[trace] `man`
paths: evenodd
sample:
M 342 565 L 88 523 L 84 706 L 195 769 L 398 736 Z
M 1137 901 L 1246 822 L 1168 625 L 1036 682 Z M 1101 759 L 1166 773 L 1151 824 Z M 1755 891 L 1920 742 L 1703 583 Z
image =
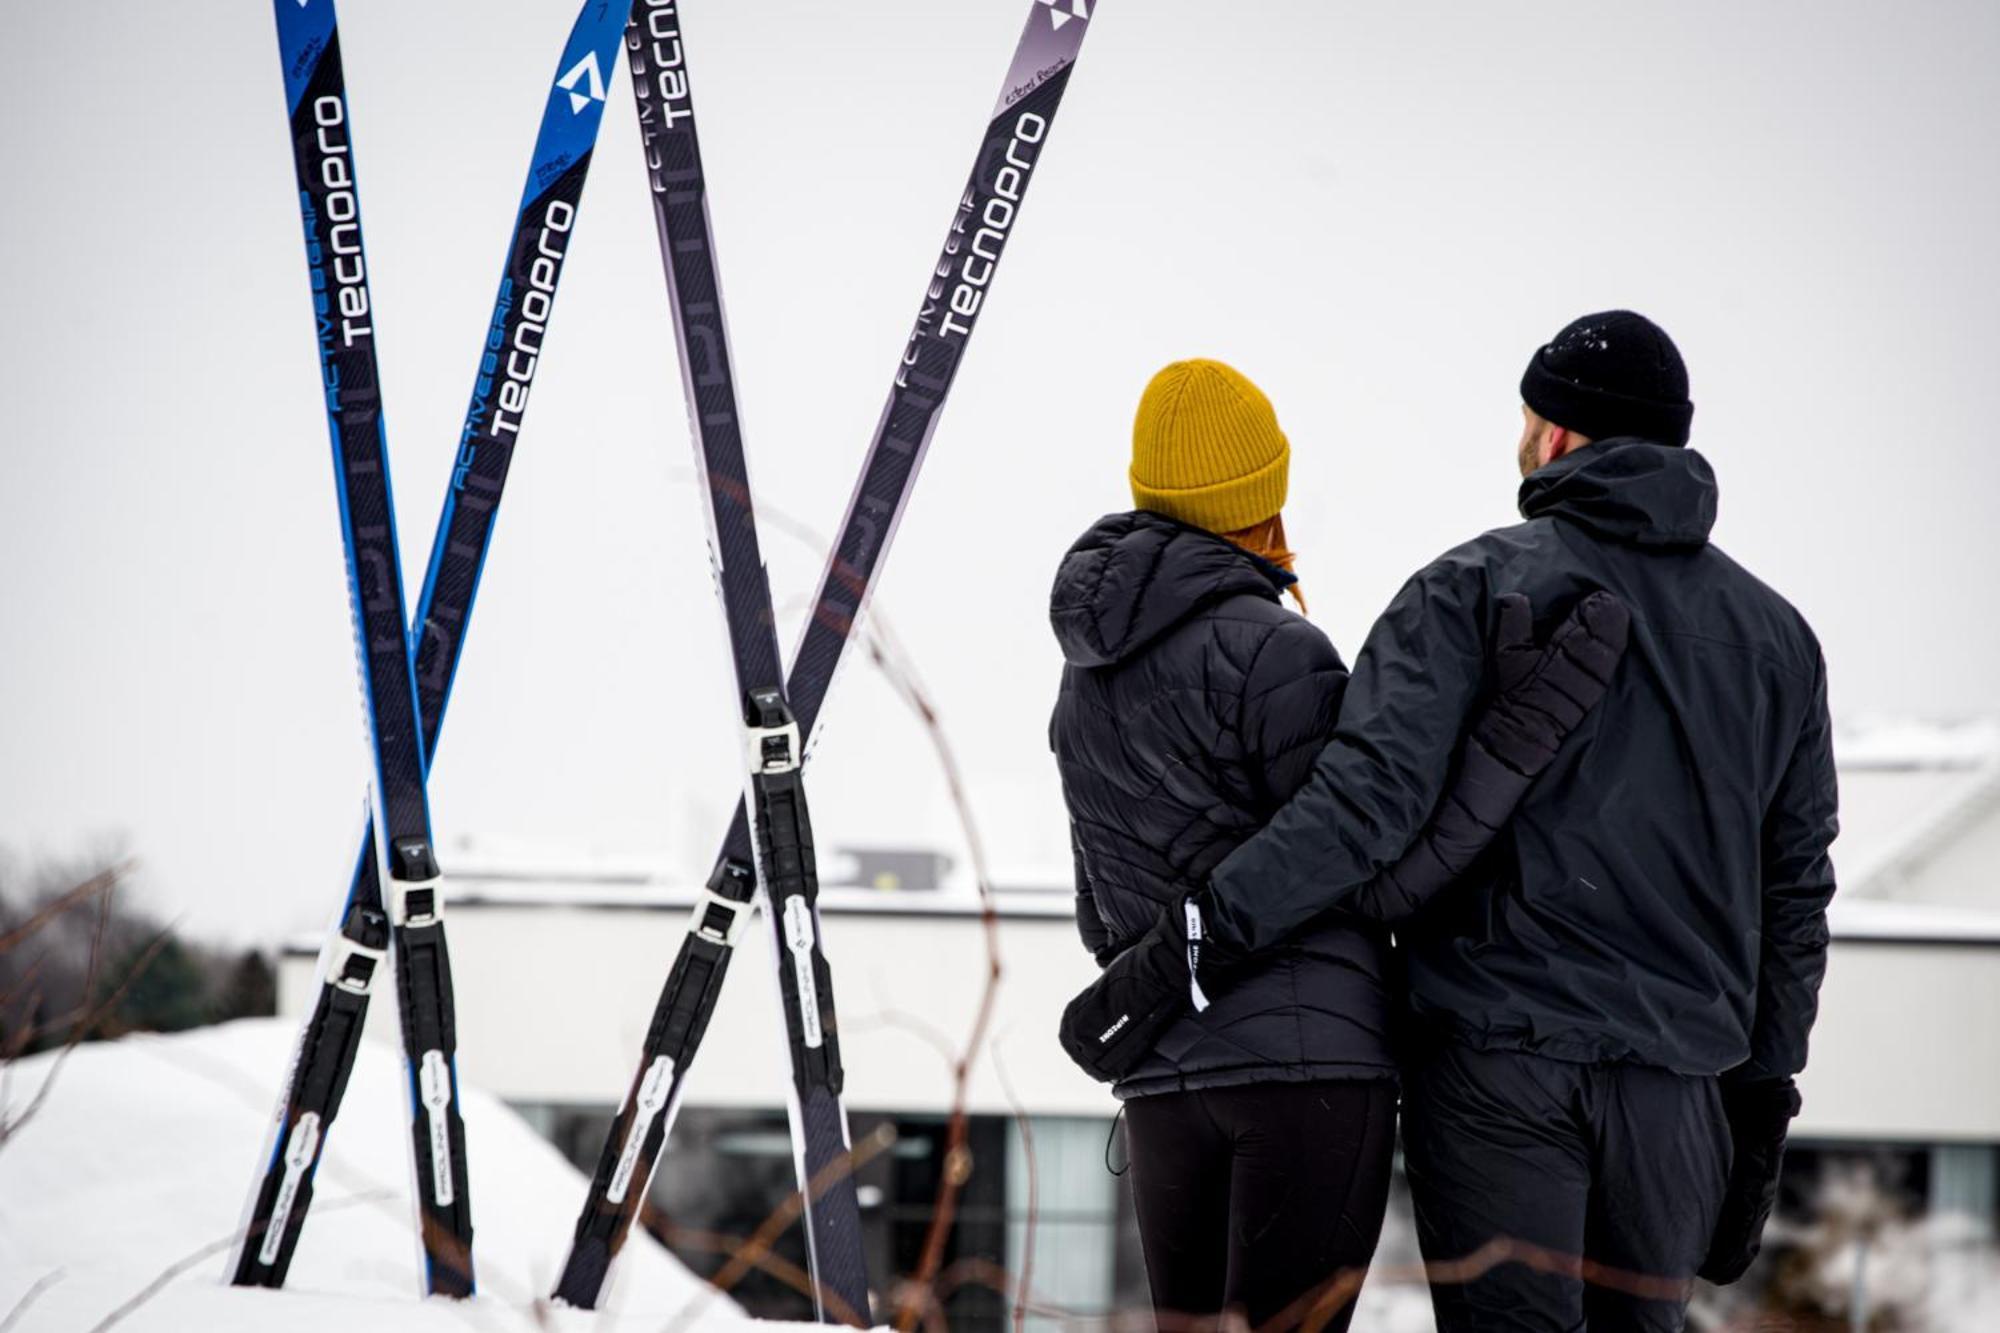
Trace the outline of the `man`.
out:
M 1523 378 L 1521 523 L 1460 545 L 1412 578 L 1378 622 L 1356 663 L 1339 726 L 1303 789 L 1211 874 L 1206 968 L 1240 949 L 1265 949 L 1328 907 L 1404 922 L 1412 1034 L 1405 1069 L 1404 1152 L 1441 1330 L 1680 1329 L 1694 1274 L 1730 1282 L 1750 1264 L 1776 1188 L 1777 1164 L 1824 972 L 1836 803 L 1823 659 L 1811 630 L 1794 609 L 1708 541 L 1718 494 L 1710 464 L 1686 445 L 1693 411 L 1681 355 L 1661 328 L 1619 310 L 1578 319 L 1534 355 Z M 1630 647 L 1605 699 L 1548 766 L 1493 849 L 1426 907 L 1365 887 L 1406 851 L 1444 793 L 1463 729 L 1478 706 L 1501 597 L 1524 593 L 1546 619 L 1602 588 L 1631 608 Z

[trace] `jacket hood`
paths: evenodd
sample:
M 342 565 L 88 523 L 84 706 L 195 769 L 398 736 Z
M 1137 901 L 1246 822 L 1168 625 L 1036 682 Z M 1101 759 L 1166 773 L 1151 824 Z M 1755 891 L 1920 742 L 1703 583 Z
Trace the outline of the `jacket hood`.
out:
M 1703 456 L 1690 448 L 1665 446 L 1635 438 L 1615 438 L 1594 443 L 1531 474 L 1521 485 L 1518 501 L 1524 519 L 1556 514 L 1604 538 L 1645 547 L 1699 547 L 1707 542 L 1716 519 L 1719 492 L 1712 468 Z
M 1281 590 L 1295 581 L 1290 573 L 1214 534 L 1149 511 L 1129 511 L 1100 518 L 1069 550 L 1058 568 L 1051 599 L 1051 625 L 1067 661 L 1080 667 L 1099 667 L 1125 660 L 1198 611 L 1228 597 L 1250 594 L 1276 601 Z

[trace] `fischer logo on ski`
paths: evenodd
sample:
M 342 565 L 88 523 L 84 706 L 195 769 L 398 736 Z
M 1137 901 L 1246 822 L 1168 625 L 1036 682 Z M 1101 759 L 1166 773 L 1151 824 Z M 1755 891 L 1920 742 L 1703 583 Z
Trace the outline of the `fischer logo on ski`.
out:
M 606 97 L 606 87 L 603 72 L 599 65 L 596 53 L 592 51 L 557 80 L 557 86 L 569 94 L 572 114 L 580 114 L 587 110 L 592 102 L 603 102 Z
M 319 1143 L 320 1116 L 313 1112 L 305 1112 L 295 1125 L 285 1155 L 285 1175 L 258 1253 L 259 1262 L 268 1267 L 276 1262 L 282 1246 L 284 1235 L 300 1185 L 316 1156 Z
M 450 1130 L 447 1115 L 452 1099 L 452 1080 L 450 1070 L 441 1051 L 429 1050 L 423 1054 L 420 1071 L 421 1102 L 429 1118 L 433 1185 L 439 1204 L 448 1206 L 455 1202 L 452 1175 Z
M 1082 22 L 1087 22 L 1090 16 L 1087 0 L 1039 0 L 1040 4 L 1049 7 L 1052 27 L 1059 30 L 1073 19 Z
M 824 1044 L 815 974 L 813 951 L 815 942 L 813 909 L 803 896 L 793 895 L 784 900 L 783 915 L 786 943 L 792 959 L 798 993 L 798 1008 L 803 1031 L 804 1045 L 817 1050 Z
M 668 1102 L 674 1068 L 672 1058 L 662 1055 L 654 1060 L 648 1069 L 635 1100 L 635 1114 L 607 1195 L 614 1204 L 623 1203 L 642 1155 L 643 1145 L 654 1121 Z

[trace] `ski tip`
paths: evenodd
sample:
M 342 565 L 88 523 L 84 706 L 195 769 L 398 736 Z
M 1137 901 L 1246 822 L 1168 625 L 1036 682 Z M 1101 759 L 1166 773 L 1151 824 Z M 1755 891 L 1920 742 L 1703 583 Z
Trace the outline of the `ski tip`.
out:
M 1037 0 L 1020 37 L 993 118 L 999 119 L 1024 98 L 1068 68 L 1076 60 L 1096 7 L 1090 0 Z

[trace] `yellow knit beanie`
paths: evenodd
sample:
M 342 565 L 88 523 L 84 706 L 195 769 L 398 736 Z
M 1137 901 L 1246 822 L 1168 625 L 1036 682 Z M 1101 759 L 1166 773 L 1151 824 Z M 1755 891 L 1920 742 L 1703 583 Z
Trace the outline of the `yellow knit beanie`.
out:
M 1287 498 L 1289 443 L 1266 396 L 1246 376 L 1217 360 L 1195 359 L 1172 363 L 1155 375 L 1143 394 L 1135 420 L 1130 480 L 1135 506 L 1216 532 L 1232 532 L 1262 522 L 1281 511 Z

